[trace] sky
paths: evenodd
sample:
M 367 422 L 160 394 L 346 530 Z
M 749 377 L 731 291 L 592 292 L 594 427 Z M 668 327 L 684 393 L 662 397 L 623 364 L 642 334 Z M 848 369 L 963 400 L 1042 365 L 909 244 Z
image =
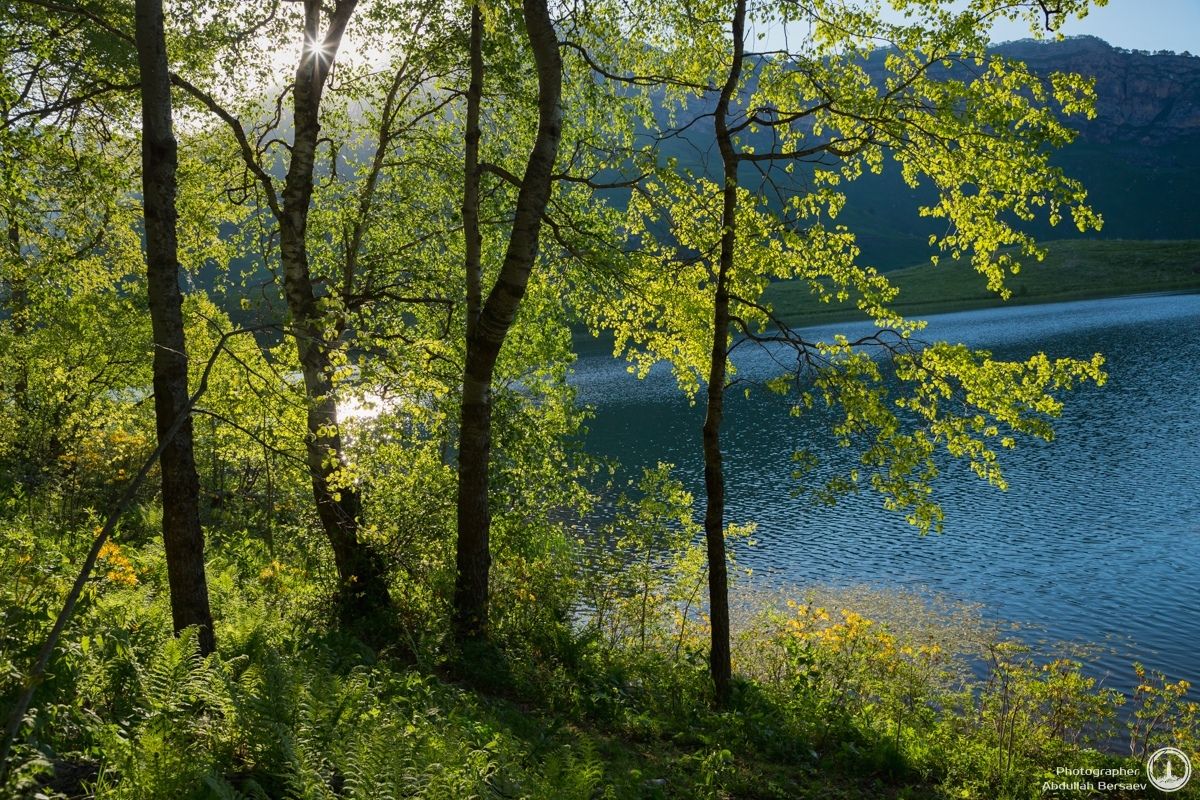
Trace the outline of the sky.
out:
M 1200 56 L 1200 0 L 1110 0 L 1106 7 L 1092 9 L 1084 20 L 1071 19 L 1062 29 L 1066 35 L 1093 35 L 1101 38 L 1113 45 L 1129 49 L 1187 51 Z M 997 26 L 996 41 L 1024 38 L 1028 35 L 1019 25 Z
M 1106 6 L 1092 8 L 1084 19 L 1068 18 L 1060 29 L 1065 36 L 1090 35 L 1098 37 L 1117 47 L 1134 50 L 1187 52 L 1200 56 L 1200 0 L 1110 0 Z M 1000 42 L 1029 38 L 1031 33 L 1027 23 L 1002 21 L 993 28 L 993 41 Z M 766 31 L 765 49 L 785 46 L 781 28 L 773 28 Z M 883 18 L 903 23 L 904 17 L 890 8 L 887 0 L 881 0 Z

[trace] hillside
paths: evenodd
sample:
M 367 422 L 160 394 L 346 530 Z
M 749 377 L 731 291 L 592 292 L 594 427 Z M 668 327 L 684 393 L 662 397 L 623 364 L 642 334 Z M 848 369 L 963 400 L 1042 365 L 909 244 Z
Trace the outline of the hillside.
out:
M 1078 124 L 1082 140 L 1095 143 L 1129 143 L 1152 148 L 1200 135 L 1200 58 L 1186 53 L 1132 51 L 1114 47 L 1096 37 L 1079 36 L 1052 43 L 1040 43 L 1029 39 L 997 46 L 997 52 L 1023 61 L 1040 75 L 1055 71 L 1072 71 L 1094 78 L 1097 95 L 1096 116 L 1092 121 L 1081 120 Z
M 1070 123 L 1079 129 L 1079 139 L 1053 156 L 1053 162 L 1088 188 L 1090 203 L 1105 220 L 1101 232 L 1088 232 L 1087 238 L 1160 240 L 1189 239 L 1200 236 L 1200 206 L 1194 202 L 1194 187 L 1200 184 L 1200 57 L 1167 53 L 1152 54 L 1115 48 L 1095 37 L 1076 37 L 1057 42 L 1018 41 L 997 46 L 997 53 L 1025 61 L 1039 76 L 1068 70 L 1094 79 L 1098 101 L 1094 120 L 1072 118 Z M 867 175 L 843 188 L 849 200 L 838 221 L 855 231 L 866 262 L 888 271 L 920 262 L 928 256 L 928 237 L 943 228 L 937 221 L 919 217 L 916 209 L 934 198 L 932 187 L 909 188 L 901 179 L 893 163 L 880 175 Z M 719 160 L 710 144 L 711 130 L 703 125 L 666 143 L 664 155 L 676 158 L 681 167 L 715 176 Z M 1066 224 L 1054 228 L 1039 222 L 1026 226 L 1039 239 L 1078 238 L 1082 235 Z M 867 72 L 882 71 L 883 51 L 877 51 L 867 63 Z M 701 100 L 690 107 L 694 114 L 711 110 Z M 797 172 L 796 187 L 808 180 Z
M 1030 264 L 1008 281 L 1013 293 L 1010 304 L 1028 304 L 1153 292 L 1200 290 L 1200 240 L 1174 241 L 1120 241 L 1086 240 L 1082 241 L 1055 241 L 1047 244 L 1048 254 L 1044 262 Z M 927 263 L 889 272 L 889 278 L 900 288 L 897 310 L 912 316 L 1001 305 L 1005 302 L 987 290 L 984 279 L 966 264 L 944 261 L 937 266 Z M 844 307 L 825 305 L 815 300 L 803 282 L 791 281 L 772 284 L 765 295 L 782 317 L 796 324 L 809 324 L 858 318 L 858 313 Z
M 1075 72 L 1095 80 L 1096 116 L 1092 121 L 1073 117 L 1069 123 L 1079 131 L 1078 139 L 1055 155 L 1052 161 L 1069 175 L 1081 180 L 1089 192 L 1089 201 L 1105 220 L 1103 230 L 1086 234 L 1087 238 L 1139 240 L 1190 239 L 1200 236 L 1200 206 L 1194 202 L 1194 187 L 1200 184 L 1200 57 L 1163 52 L 1154 54 L 1116 48 L 1095 37 L 1076 37 L 1057 42 L 1018 41 L 997 46 L 997 53 L 1026 62 L 1036 74 L 1047 76 L 1053 72 Z M 860 233 L 865 259 L 885 270 L 922 262 L 928 256 L 927 237 L 940 229 L 934 221 L 917 217 L 914 208 L 932 198 L 932 191 L 906 187 L 894 170 L 881 176 L 869 176 L 851 185 L 844 223 Z M 1027 227 L 1039 239 L 1072 239 L 1084 236 L 1067 224 L 1054 228 L 1039 222 Z
M 1096 257 L 1105 260 L 1117 253 L 1161 252 L 1160 245 L 1134 245 L 1116 240 L 1190 240 L 1200 236 L 1200 204 L 1195 203 L 1195 187 L 1200 185 L 1200 57 L 1184 54 L 1138 52 L 1116 48 L 1095 37 L 1072 37 L 1059 42 L 1018 41 L 999 45 L 996 52 L 1023 60 L 1042 76 L 1055 71 L 1074 71 L 1096 79 L 1097 114 L 1094 120 L 1074 120 L 1080 127 L 1079 139 L 1054 156 L 1056 164 L 1085 183 L 1092 205 L 1104 218 L 1103 230 L 1088 232 L 1086 241 L 1069 225 L 1030 224 L 1029 231 L 1042 240 L 1076 239 L 1083 253 L 1095 253 L 1089 240 L 1114 240 L 1114 249 Z M 930 187 L 908 188 L 894 167 L 877 176 L 869 174 L 843 187 L 849 201 L 837 221 L 854 231 L 865 263 L 889 272 L 924 262 L 929 256 L 928 238 L 945 226 L 917 215 L 917 207 L 933 199 Z M 695 131 L 662 142 L 662 156 L 677 158 L 680 167 L 715 177 L 719 160 L 710 142 L 711 130 L 701 125 Z M 236 320 L 246 322 L 251 316 L 241 306 L 242 286 L 225 286 L 224 265 L 210 264 L 189 279 L 189 288 L 211 290 L 224 311 Z M 231 265 L 231 275 L 249 270 L 256 300 L 266 297 L 279 314 L 283 304 L 270 288 L 274 280 L 258 259 L 245 257 Z M 1141 284 L 1142 272 L 1133 272 L 1110 291 L 1091 292 L 1091 296 L 1175 288 Z M 711 99 L 697 99 L 691 106 L 693 113 L 709 113 Z M 976 305 L 988 302 L 978 282 Z M 1037 278 L 1027 286 L 1036 294 Z M 964 291 L 974 278 L 964 277 Z M 948 308 L 966 301 L 947 301 Z M 1140 263 L 1137 254 L 1128 263 Z

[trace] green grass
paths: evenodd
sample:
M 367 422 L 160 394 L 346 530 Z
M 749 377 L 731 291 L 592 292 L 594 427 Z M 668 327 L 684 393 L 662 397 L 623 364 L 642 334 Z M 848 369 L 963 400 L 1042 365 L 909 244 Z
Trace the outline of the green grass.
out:
M 974 607 L 923 593 L 813 587 L 795 594 L 746 590 L 734 594 L 733 657 L 737 676 L 729 708 L 714 710 L 707 668 L 708 633 L 701 618 L 685 622 L 674 599 L 702 584 L 702 543 L 680 552 L 666 568 L 580 573 L 558 597 L 542 588 L 572 572 L 566 561 L 549 561 L 536 601 L 494 591 L 492 641 L 457 650 L 445 639 L 447 605 L 424 597 L 402 570 L 395 574 L 396 618 L 414 621 L 406 644 L 376 652 L 336 626 L 325 580 L 292 554 L 306 542 L 295 528 L 274 547 L 215 525 L 206 568 L 219 641 L 217 654 L 200 658 L 194 630 L 174 638 L 164 551 L 156 538 L 160 519 L 148 505 L 131 517 L 83 595 L 20 734 L 4 799 L 375 800 L 379 798 L 573 800 L 1035 800 L 1085 796 L 1041 791 L 1056 766 L 1140 769 L 1144 759 L 1092 749 L 1130 736 L 1131 752 L 1171 744 L 1200 759 L 1200 726 L 1185 683 L 1138 671 L 1130 702 L 1140 726 L 1132 732 L 1115 716 L 1124 696 L 1088 677 L 1077 648 L 1021 646 Z M 0 711 L 7 709 L 62 597 L 89 527 L 67 537 L 38 501 L 32 512 L 0 520 Z M 496 559 L 495 587 L 518 587 L 509 559 Z M 653 515 L 638 520 L 657 527 L 645 535 L 660 542 L 670 517 Z M 642 546 L 625 541 L 611 563 L 626 563 Z M 582 626 L 574 608 L 604 608 Z M 432 551 L 447 576 L 453 552 Z M 1110 800 L 1130 800 L 1143 794 L 1106 792 Z M 1196 787 L 1174 796 L 1198 800 Z
M 1031 304 L 1118 296 L 1154 292 L 1200 290 L 1200 240 L 1168 241 L 1089 240 L 1048 242 L 1045 261 L 1026 264 L 1019 274 L 1009 277 L 1007 284 L 1013 292 L 1008 304 Z M 967 264 L 945 260 L 937 266 L 927 263 L 886 273 L 901 292 L 894 306 L 903 315 L 918 316 L 1002 305 L 1006 302 L 987 289 L 985 279 Z M 782 318 L 794 324 L 816 324 L 861 318 L 861 313 L 847 304 L 823 304 L 813 297 L 805 281 L 788 281 L 771 284 L 765 296 Z

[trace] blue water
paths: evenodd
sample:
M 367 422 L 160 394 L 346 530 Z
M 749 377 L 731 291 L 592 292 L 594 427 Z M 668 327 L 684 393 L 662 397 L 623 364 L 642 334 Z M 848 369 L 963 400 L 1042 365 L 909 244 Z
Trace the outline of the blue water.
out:
M 1093 668 L 1112 673 L 1117 684 L 1128 684 L 1134 658 L 1175 678 L 1200 679 L 1200 428 L 1200 294 L 1143 296 L 934 315 L 922 339 L 961 342 L 991 350 L 997 358 L 1018 359 L 1043 351 L 1052 357 L 1106 355 L 1109 381 L 1103 388 L 1088 386 L 1070 394 L 1053 443 L 1024 440 L 1015 452 L 1001 454 L 1010 489 L 1002 493 L 975 477 L 964 465 L 947 465 L 934 492 L 947 514 L 943 534 L 923 537 L 870 491 L 847 497 L 832 508 L 797 497 L 791 454 L 803 445 L 832 465 L 845 464 L 846 454 L 834 446 L 817 419 L 790 419 L 784 402 L 760 389 L 747 400 L 733 391 L 724 434 L 729 495 L 728 522 L 757 522 L 756 546 L 739 548 L 738 563 L 753 568 L 757 581 L 780 587 L 865 584 L 936 592 L 957 600 L 982 603 L 991 618 L 1022 623 L 1054 640 L 1103 643 L 1108 649 Z M 699 427 L 703 409 L 689 406 L 664 366 L 640 382 L 598 346 L 580 357 L 575 378 L 582 400 L 596 408 L 586 444 L 593 453 L 618 458 L 629 476 L 661 460 L 678 464 L 680 476 L 702 501 Z M 778 373 L 778 353 L 739 347 L 738 376 L 750 384 Z M 868 327 L 844 324 L 805 331 L 812 338 L 838 331 L 851 335 Z

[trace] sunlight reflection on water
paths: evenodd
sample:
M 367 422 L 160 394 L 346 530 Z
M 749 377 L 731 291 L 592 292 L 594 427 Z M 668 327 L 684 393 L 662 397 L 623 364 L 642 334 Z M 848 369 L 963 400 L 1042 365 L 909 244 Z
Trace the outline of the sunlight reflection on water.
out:
M 1116 650 L 1097 663 L 1124 684 L 1134 657 L 1177 678 L 1200 679 L 1200 602 L 1200 405 L 1200 294 L 1146 296 L 935 315 L 922 338 L 964 342 L 992 350 L 998 358 L 1024 358 L 1043 349 L 1052 357 L 1106 354 L 1109 382 L 1104 388 L 1085 387 L 1069 397 L 1054 443 L 1022 442 L 1017 451 L 1002 455 L 1011 490 L 1002 493 L 981 482 L 962 464 L 948 464 L 935 491 L 946 512 L 945 533 L 922 537 L 870 493 L 848 497 L 835 507 L 818 507 L 794 496 L 791 455 L 801 443 L 833 464 L 847 457 L 826 438 L 816 420 L 790 419 L 782 400 L 758 392 L 748 400 L 732 391 L 725 435 L 730 521 L 758 523 L 757 546 L 737 555 L 763 582 L 780 586 L 815 584 L 927 587 L 956 599 L 981 602 L 997 617 L 1036 625 L 1053 638 L 1110 643 Z M 688 407 L 667 370 L 658 367 L 641 383 L 598 347 L 580 357 L 574 379 L 583 402 L 596 406 L 587 445 L 596 454 L 619 457 L 630 475 L 662 459 L 680 465 L 679 474 L 701 499 L 700 440 L 701 409 Z M 746 350 L 738 360 L 741 378 L 765 379 L 774 371 L 769 354 Z M 854 325 L 826 329 L 855 334 Z

